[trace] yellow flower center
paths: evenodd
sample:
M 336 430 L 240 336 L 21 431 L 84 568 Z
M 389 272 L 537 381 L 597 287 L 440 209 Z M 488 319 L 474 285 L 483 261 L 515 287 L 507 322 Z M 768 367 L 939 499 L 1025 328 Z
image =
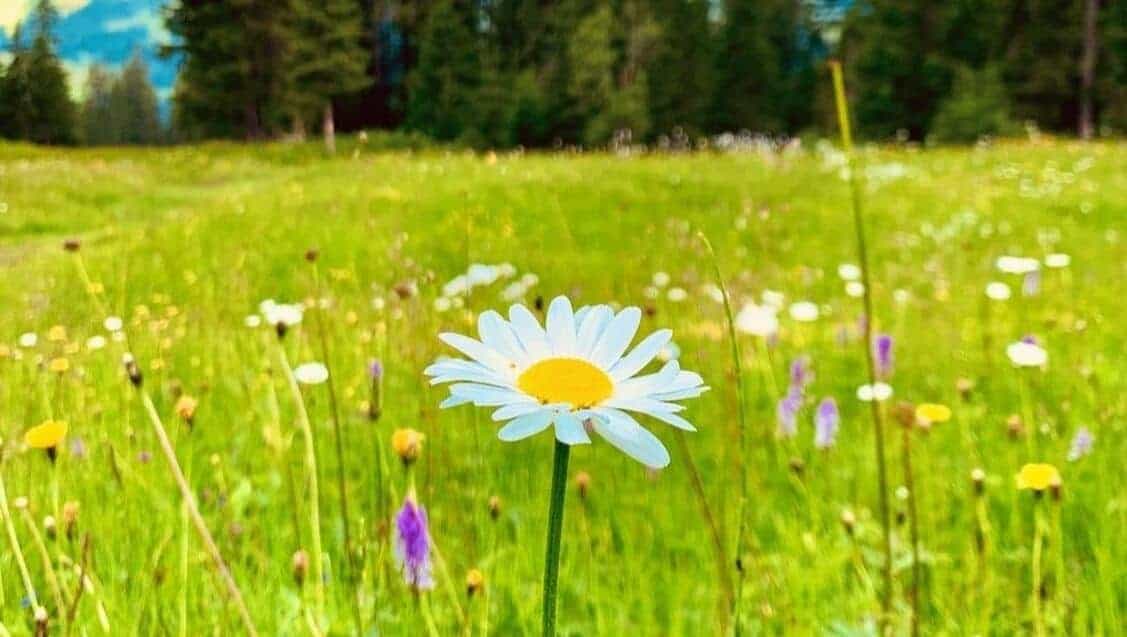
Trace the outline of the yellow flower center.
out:
M 521 373 L 517 380 L 517 385 L 521 391 L 545 403 L 567 403 L 577 407 L 588 407 L 601 403 L 612 395 L 613 385 L 609 376 L 599 368 L 581 358 L 547 358 L 537 362 Z

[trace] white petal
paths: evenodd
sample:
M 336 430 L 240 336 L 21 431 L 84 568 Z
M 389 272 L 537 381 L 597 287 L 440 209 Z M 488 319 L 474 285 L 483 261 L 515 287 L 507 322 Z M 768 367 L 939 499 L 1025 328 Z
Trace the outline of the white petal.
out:
M 493 412 L 492 417 L 493 421 L 504 421 L 516 418 L 521 417 L 544 408 L 542 404 L 530 398 L 528 402 L 508 404 Z
M 593 420 L 593 427 L 605 440 L 631 457 L 649 467 L 662 468 L 668 465 L 670 461 L 669 454 L 660 440 L 640 425 L 629 415 L 617 410 L 600 408 L 597 411 L 606 417 L 605 421 Z
M 613 317 L 613 312 L 609 306 L 604 305 L 592 306 L 586 313 L 581 310 L 582 318 L 577 314 L 576 320 L 578 326 L 577 355 L 588 358 Z
M 461 396 L 457 396 L 451 395 L 440 403 L 439 408 L 441 409 L 445 409 L 466 404 L 472 402 L 471 399 Z
M 656 419 L 660 420 L 676 428 L 692 432 L 697 431 L 696 427 L 682 417 L 672 413 L 657 411 L 647 414 Z
M 630 398 L 639 397 L 654 393 L 673 390 L 680 388 L 675 386 L 680 374 L 679 364 L 677 360 L 671 360 L 665 364 L 659 372 L 622 381 L 615 386 L 613 398 Z
M 517 441 L 534 435 L 544 430 L 552 423 L 553 413 L 546 409 L 541 409 L 532 413 L 517 418 L 511 421 L 499 430 L 497 435 L 500 440 L 508 442 Z
M 528 364 L 528 356 L 508 322 L 497 312 L 490 310 L 480 314 L 478 321 L 478 331 L 482 342 L 502 355 L 522 365 Z
M 546 330 L 548 339 L 554 354 L 567 356 L 574 355 L 576 347 L 576 327 L 574 315 L 570 301 L 564 296 L 557 296 L 549 305 L 546 320 Z
M 625 398 L 614 397 L 602 403 L 607 407 L 621 409 L 643 413 L 651 416 L 660 413 L 675 413 L 684 410 L 685 406 L 674 403 L 669 403 L 645 397 Z
M 650 394 L 649 397 L 661 401 L 675 401 L 698 397 L 710 389 L 709 387 L 701 385 L 684 389 L 658 393 Z
M 545 333 L 535 316 L 523 305 L 516 304 L 510 307 L 509 316 L 513 330 L 531 359 L 543 358 L 550 355 L 551 351 Z
M 628 307 L 615 316 L 605 330 L 592 352 L 592 362 L 603 369 L 607 369 L 619 359 L 625 351 L 637 331 L 641 318 L 641 310 L 636 307 Z
M 558 413 L 555 419 L 555 427 L 556 437 L 560 442 L 568 445 L 585 444 L 590 444 L 590 440 L 582 423 L 575 415 L 567 411 L 563 411 Z
M 506 373 L 514 367 L 513 363 L 495 350 L 474 339 L 455 333 L 443 333 L 438 336 L 443 341 L 471 358 L 496 371 Z
M 611 377 L 616 381 L 622 381 L 628 379 L 646 366 L 661 350 L 670 340 L 672 336 L 672 330 L 662 329 L 646 337 L 628 354 L 612 367 L 609 372 Z
M 450 387 L 451 395 L 468 399 L 478 406 L 498 406 L 527 401 L 528 396 L 511 390 L 485 385 L 469 383 L 456 383 Z

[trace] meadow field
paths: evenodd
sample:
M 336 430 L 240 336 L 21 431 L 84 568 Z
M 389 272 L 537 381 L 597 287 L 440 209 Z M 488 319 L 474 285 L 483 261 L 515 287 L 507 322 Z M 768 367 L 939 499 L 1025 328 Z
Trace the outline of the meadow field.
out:
M 379 152 L 351 137 L 328 159 L 316 145 L 209 145 L 139 150 L 56 150 L 0 144 L 0 472 L 7 512 L 0 535 L 0 635 L 234 635 L 244 626 L 178 493 L 153 418 L 164 426 L 204 519 L 261 635 L 537 635 L 553 455 L 551 431 L 517 442 L 500 442 L 490 410 L 467 405 L 439 409 L 452 391 L 423 374 L 434 361 L 462 355 L 438 338 L 444 331 L 474 336 L 482 314 L 522 302 L 542 321 L 552 299 L 643 309 L 638 339 L 663 327 L 674 331 L 646 372 L 674 359 L 711 388 L 679 411 L 697 432 L 639 417 L 669 450 L 668 467 L 650 469 L 597 436 L 571 450 L 559 577 L 558 634 L 571 636 L 876 635 L 882 616 L 885 559 L 872 414 L 858 392 L 867 382 L 863 321 L 892 348 L 880 371 L 892 394 L 878 403 L 884 433 L 893 581 L 887 633 L 911 634 L 913 593 L 922 635 L 1123 635 L 1127 620 L 1127 393 L 1127 245 L 1127 145 L 1042 139 L 957 149 L 867 148 L 858 153 L 868 240 L 873 313 L 865 317 L 844 156 L 829 143 L 782 151 L 675 154 L 489 154 L 439 150 Z M 426 512 L 433 583 L 404 576 L 402 506 L 409 491 Z M 279 339 L 268 301 L 302 304 L 305 316 Z M 1015 476 L 1029 463 L 1052 464 L 1060 479 L 1021 490 Z M 740 360 L 736 366 L 720 282 L 730 294 Z M 409 451 L 392 433 L 407 427 L 426 437 Z M 822 409 L 831 397 L 840 420 Z

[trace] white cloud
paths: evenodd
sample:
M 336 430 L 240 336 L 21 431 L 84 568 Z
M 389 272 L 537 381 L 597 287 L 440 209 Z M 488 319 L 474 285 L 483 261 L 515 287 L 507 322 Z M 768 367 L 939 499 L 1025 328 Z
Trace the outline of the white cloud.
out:
M 10 35 L 16 25 L 26 18 L 34 6 L 35 0 L 0 0 L 0 29 Z M 91 0 L 55 0 L 53 4 L 62 15 L 66 15 L 83 8 L 88 4 Z
M 150 11 L 148 12 L 139 12 L 131 16 L 107 20 L 102 26 L 107 33 L 116 33 L 139 28 L 147 31 L 149 41 L 158 44 L 166 44 L 170 42 L 170 34 L 165 26 L 164 21 L 158 11 Z

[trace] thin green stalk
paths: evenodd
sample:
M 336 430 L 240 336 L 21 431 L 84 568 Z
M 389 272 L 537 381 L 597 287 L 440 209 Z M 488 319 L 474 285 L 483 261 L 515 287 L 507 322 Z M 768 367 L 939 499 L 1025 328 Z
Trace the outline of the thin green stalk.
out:
M 313 587 L 317 611 L 317 619 L 322 620 L 325 615 L 325 586 L 319 498 L 319 488 L 318 469 L 314 439 L 312 428 L 301 390 L 290 366 L 283 342 L 279 338 L 277 347 L 280 369 L 287 381 L 297 410 L 299 427 L 302 433 L 305 450 L 305 461 L 309 484 L 310 518 L 313 555 L 312 566 L 314 581 Z
M 911 617 L 910 622 L 911 635 L 915 637 L 919 636 L 919 597 L 920 575 L 919 548 L 919 530 L 916 491 L 911 454 L 911 426 L 903 426 L 902 431 L 902 443 L 903 447 L 902 458 L 905 486 L 908 492 L 907 502 L 912 560 L 912 580 L 910 594 Z
M 864 218 L 860 185 L 853 149 L 848 104 L 845 93 L 841 64 L 836 60 L 830 62 L 839 125 L 848 167 L 853 217 L 857 248 L 863 286 L 864 332 L 861 344 L 864 352 L 869 385 L 876 385 L 876 374 L 872 348 L 872 330 L 873 318 L 870 273 L 864 227 Z M 874 434 L 874 446 L 878 479 L 880 519 L 882 524 L 884 560 L 883 566 L 884 584 L 882 595 L 882 615 L 880 621 L 882 633 L 886 631 L 891 617 L 893 585 L 892 563 L 891 525 L 888 497 L 884 433 L 881 410 L 878 401 L 874 400 L 870 402 Z
M 721 290 L 736 381 L 738 434 L 740 454 L 740 499 L 737 516 L 736 565 L 739 574 L 737 578 L 732 601 L 732 621 L 736 635 L 740 634 L 740 618 L 742 603 L 742 591 L 743 585 L 742 560 L 745 549 L 746 533 L 746 511 L 749 493 L 748 476 L 748 427 L 746 417 L 747 408 L 744 375 L 742 369 L 742 359 L 735 329 L 730 297 L 712 244 L 702 232 L 698 232 L 698 236 L 707 248 L 711 259 L 718 286 Z M 773 467 L 775 449 L 770 438 L 772 433 L 765 427 L 764 432 L 764 447 L 768 455 L 768 461 Z
M 43 570 L 56 605 L 56 613 L 60 618 L 64 618 L 66 603 L 47 548 L 39 531 L 35 520 L 26 508 L 20 511 L 32 537 L 34 547 L 39 552 Z
M 25 589 L 30 608 L 35 609 L 38 605 L 37 597 L 15 529 L 8 504 L 8 499 L 2 473 L 0 471 L 0 515 L 3 519 L 12 549 Z
M 549 514 L 543 585 L 542 630 L 542 637 L 554 637 L 556 633 L 556 603 L 561 541 L 570 446 L 556 440 L 553 464 L 553 475 L 550 494 Z
M 363 621 L 360 610 L 360 587 L 356 586 L 357 569 L 351 536 L 351 532 L 343 442 L 338 401 L 329 353 L 324 313 L 318 305 L 315 327 L 319 341 L 322 361 L 329 373 L 326 381 L 333 427 L 337 468 L 338 487 L 345 554 L 345 562 L 349 581 L 353 586 L 355 594 L 355 603 L 351 605 L 357 633 L 363 634 L 364 630 Z M 313 261 L 314 297 L 319 304 L 321 292 L 319 272 L 315 261 Z
M 679 449 L 689 472 L 691 486 L 700 504 L 703 517 L 709 530 L 714 547 L 720 584 L 724 597 L 724 614 L 721 619 L 721 632 L 727 634 L 730 621 L 729 613 L 733 602 L 733 586 L 728 571 L 728 558 L 725 553 L 724 546 L 717 522 L 708 502 L 700 475 L 681 430 L 677 430 L 675 434 L 678 442 Z
M 1039 491 L 1035 494 L 1034 505 L 1034 534 L 1031 563 L 1032 577 L 1032 584 L 1031 601 L 1035 633 L 1036 637 L 1042 637 L 1046 634 L 1042 615 L 1041 593 L 1042 583 L 1041 563 L 1043 543 L 1043 525 L 1040 502 L 1044 498 Z
M 140 378 L 138 375 L 134 381 L 159 442 L 189 515 L 222 580 L 225 584 L 232 601 L 238 612 L 248 635 L 254 637 L 258 634 L 239 588 L 197 506 L 194 494 L 184 475 L 162 421 L 148 393 L 140 384 Z

